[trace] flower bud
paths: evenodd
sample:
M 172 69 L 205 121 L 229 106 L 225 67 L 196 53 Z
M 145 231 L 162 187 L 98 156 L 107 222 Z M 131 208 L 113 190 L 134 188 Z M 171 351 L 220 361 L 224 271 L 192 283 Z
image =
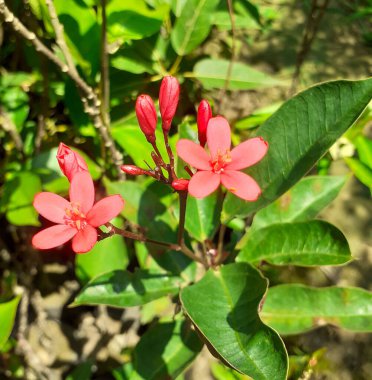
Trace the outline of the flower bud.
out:
M 57 159 L 61 170 L 66 177 L 71 181 L 74 175 L 79 172 L 84 171 L 88 171 L 88 167 L 84 159 L 76 152 L 72 150 L 66 144 L 60 143 L 58 148 L 57 155 Z
M 207 127 L 208 123 L 212 116 L 212 113 L 211 108 L 207 100 L 202 100 L 198 108 L 197 116 L 198 136 L 199 141 L 201 146 L 204 147 L 206 143 Z
M 178 80 L 174 77 L 170 76 L 166 76 L 162 81 L 159 94 L 159 103 L 160 111 L 162 119 L 162 125 L 163 131 L 167 133 L 169 131 L 174 115 L 175 115 L 179 99 L 180 87 Z
M 146 138 L 150 143 L 154 143 L 156 138 L 155 133 L 157 122 L 157 116 L 155 106 L 153 101 L 150 96 L 146 95 L 140 95 L 137 99 L 135 108 L 136 114 L 140 127 Z
M 171 185 L 174 190 L 179 191 L 186 191 L 188 190 L 189 180 L 181 178 L 178 179 L 173 181 Z
M 127 174 L 132 175 L 136 175 L 134 176 L 141 175 L 147 174 L 147 171 L 138 167 L 134 165 L 122 165 L 121 168 L 122 171 Z

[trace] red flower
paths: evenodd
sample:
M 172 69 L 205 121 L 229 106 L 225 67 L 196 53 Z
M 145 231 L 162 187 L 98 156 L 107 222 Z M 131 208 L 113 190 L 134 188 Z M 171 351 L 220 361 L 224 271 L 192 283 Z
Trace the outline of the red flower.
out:
M 60 143 L 58 148 L 57 155 L 57 159 L 62 172 L 67 177 L 70 182 L 75 174 L 82 171 L 88 171 L 88 167 L 84 159 L 76 152 L 70 149 L 66 144 Z
M 190 140 L 182 139 L 177 142 L 177 153 L 184 160 L 199 171 L 192 176 L 188 188 L 190 194 L 195 197 L 202 198 L 212 193 L 221 183 L 231 192 L 244 200 L 253 201 L 257 199 L 262 191 L 254 179 L 239 170 L 252 166 L 261 160 L 265 155 L 269 146 L 262 138 L 258 137 L 250 139 L 240 144 L 230 151 L 231 141 L 231 133 L 229 124 L 223 117 L 219 116 L 210 119 L 207 130 L 207 143 L 209 150 L 209 154 L 199 145 Z
M 87 171 L 75 174 L 71 182 L 69 193 L 70 197 L 70 202 L 58 195 L 48 192 L 43 192 L 36 195 L 33 204 L 36 210 L 45 218 L 57 224 L 57 225 L 47 228 L 34 235 L 32 241 L 33 246 L 38 249 L 50 249 L 58 246 L 72 239 L 72 248 L 75 253 L 85 253 L 92 249 L 97 241 L 97 232 L 96 228 L 108 222 L 120 213 L 124 205 L 124 201 L 120 195 L 115 195 L 107 197 L 94 204 L 95 192 L 92 178 Z

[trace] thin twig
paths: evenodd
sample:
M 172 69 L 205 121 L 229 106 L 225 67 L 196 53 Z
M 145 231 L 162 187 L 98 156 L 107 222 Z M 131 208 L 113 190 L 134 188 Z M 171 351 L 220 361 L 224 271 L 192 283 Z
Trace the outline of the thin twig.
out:
M 110 151 L 113 161 L 117 168 L 119 176 L 122 177 L 123 174 L 120 169 L 123 162 L 121 153 L 116 148 L 113 140 L 107 128 L 104 124 L 100 112 L 100 107 L 101 103 L 92 87 L 87 84 L 74 69 L 71 70 L 69 66 L 55 55 L 50 49 L 43 44 L 36 34 L 27 29 L 23 23 L 13 14 L 5 4 L 4 0 L 0 0 L 0 12 L 5 22 L 9 24 L 13 29 L 17 33 L 31 43 L 35 47 L 36 51 L 42 54 L 59 67 L 61 71 L 67 74 L 74 82 L 82 93 L 81 97 L 84 107 L 85 112 L 91 117 L 94 125 L 100 133 L 105 145 Z M 59 22 L 58 18 L 54 19 L 54 23 Z
M 179 216 L 178 237 L 178 244 L 182 245 L 184 241 L 184 237 L 185 219 L 187 202 L 187 198 L 188 194 L 187 191 L 182 191 L 180 192 L 179 193 L 179 209 L 180 207 Z
M 232 4 L 232 0 L 227 0 L 227 2 L 229 13 L 231 25 L 232 42 L 231 45 L 231 56 L 226 74 L 225 82 L 223 87 L 220 92 L 219 99 L 219 103 L 216 112 L 217 110 L 217 114 L 221 108 L 226 92 L 228 89 L 230 83 L 232 72 L 233 67 L 236 57 L 236 38 L 235 21 L 235 17 L 233 8 Z
M 106 5 L 106 0 L 101 0 L 101 15 L 102 19 L 101 28 L 101 85 L 100 83 L 101 91 L 101 96 L 102 104 L 101 108 L 102 112 L 102 117 L 107 128 L 109 128 L 110 124 L 110 90 L 109 67 L 108 49 L 107 34 L 107 28 Z
M 298 84 L 302 66 L 307 56 L 311 49 L 312 44 L 319 29 L 320 23 L 329 4 L 329 0 L 324 0 L 323 4 L 319 4 L 319 0 L 312 0 L 311 7 L 310 11 L 307 16 L 306 24 L 301 44 L 299 50 L 297 54 L 296 61 L 295 71 L 292 78 L 292 82 L 290 90 L 288 95 L 292 95 L 296 92 Z
M 13 141 L 16 148 L 19 152 L 24 158 L 24 149 L 23 142 L 19 133 L 18 132 L 16 127 L 13 122 L 5 112 L 0 108 L 0 125 L 4 130 L 5 131 L 9 133 L 9 135 Z

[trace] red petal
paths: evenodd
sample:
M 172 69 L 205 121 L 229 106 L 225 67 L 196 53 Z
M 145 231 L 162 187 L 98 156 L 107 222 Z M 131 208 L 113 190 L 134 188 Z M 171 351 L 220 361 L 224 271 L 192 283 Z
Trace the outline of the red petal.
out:
M 199 145 L 192 141 L 186 139 L 182 139 L 177 142 L 176 148 L 178 155 L 186 162 L 192 166 L 198 169 L 205 170 L 211 170 L 210 158 L 206 151 Z
M 61 225 L 59 224 L 54 226 L 47 228 L 34 235 L 32 239 L 32 244 L 35 248 L 40 249 L 50 249 L 58 246 L 63 244 L 69 240 L 77 233 L 76 229 L 66 225 Z
M 231 152 L 231 162 L 226 165 L 226 169 L 231 170 L 238 170 L 246 168 L 255 164 L 263 158 L 267 152 L 268 148 L 268 143 L 260 137 L 256 137 L 248 140 L 240 144 L 234 148 Z
M 72 241 L 72 248 L 75 253 L 85 253 L 91 250 L 97 241 L 97 230 L 89 225 L 87 225 L 84 229 L 80 230 L 74 237 Z
M 90 225 L 94 227 L 98 227 L 108 222 L 118 215 L 121 211 L 124 205 L 124 201 L 120 195 L 114 195 L 105 198 L 96 203 L 91 210 L 87 213 L 87 221 Z
M 261 190 L 259 186 L 253 178 L 242 172 L 230 170 L 225 170 L 221 175 L 221 181 L 224 186 L 231 192 L 235 195 L 245 200 L 250 201 L 256 201 L 261 193 Z
M 220 116 L 216 116 L 218 117 L 211 118 L 208 124 L 207 131 L 207 143 L 212 157 L 216 156 L 218 152 L 223 153 L 230 149 L 231 143 L 231 132 L 230 127 L 226 119 Z
M 47 192 L 43 192 L 36 195 L 34 199 L 33 205 L 40 215 L 49 220 L 55 223 L 64 224 L 65 209 L 70 207 L 70 203 L 65 199 L 60 196 L 53 193 Z
M 71 182 L 69 193 L 70 195 L 70 202 L 78 203 L 80 206 L 83 213 L 87 214 L 92 207 L 94 203 L 95 192 L 94 187 L 93 181 L 89 172 L 80 172 L 75 174 Z
M 214 173 L 210 171 L 199 171 L 190 179 L 188 190 L 191 195 L 197 198 L 202 198 L 207 196 L 216 190 L 220 183 L 220 175 Z

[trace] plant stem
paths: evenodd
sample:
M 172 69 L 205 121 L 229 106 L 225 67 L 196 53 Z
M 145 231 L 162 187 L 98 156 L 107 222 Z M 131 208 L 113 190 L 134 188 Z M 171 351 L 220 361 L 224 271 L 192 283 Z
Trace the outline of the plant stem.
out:
M 178 244 L 182 245 L 184 242 L 184 236 L 185 218 L 187 202 L 187 198 L 188 194 L 187 191 L 182 191 L 180 192 L 179 193 L 179 203 L 180 207 L 179 216 L 178 239 Z
M 221 259 L 223 255 L 223 248 L 224 238 L 226 230 L 226 225 L 222 224 L 221 224 L 218 237 L 217 254 L 217 256 L 215 262 L 218 263 Z
M 174 168 L 174 158 L 172 150 L 169 144 L 168 133 L 163 130 L 164 140 L 166 148 L 170 163 L 169 164 L 169 174 L 171 178 L 169 178 L 171 182 L 175 179 L 177 178 Z
M 109 128 L 110 124 L 110 89 L 109 66 L 108 48 L 107 39 L 107 28 L 106 5 L 106 0 L 101 0 L 101 15 L 102 19 L 101 30 L 101 89 L 101 97 L 102 105 L 101 103 L 102 118 L 107 128 Z

